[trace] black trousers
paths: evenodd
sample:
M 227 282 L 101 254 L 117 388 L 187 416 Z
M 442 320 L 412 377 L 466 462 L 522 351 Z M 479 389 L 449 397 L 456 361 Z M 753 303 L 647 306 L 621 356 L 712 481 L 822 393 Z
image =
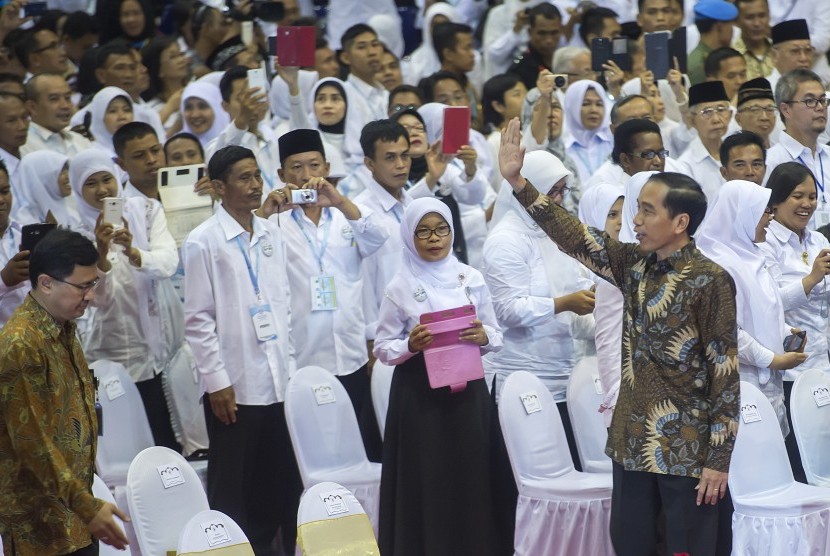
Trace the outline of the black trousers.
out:
M 617 556 L 641 556 L 653 554 L 656 546 L 658 516 L 662 510 L 665 517 L 665 553 L 669 556 L 686 553 L 692 556 L 707 556 L 719 554 L 718 546 L 731 542 L 731 538 L 719 537 L 719 525 L 728 523 L 726 513 L 731 514 L 731 500 L 728 493 L 717 505 L 696 505 L 698 479 L 636 471 L 626 471 L 619 463 L 613 462 L 613 485 L 610 532 L 613 545 Z
M 169 448 L 181 454 L 182 448 L 175 436 L 172 426 L 170 414 L 163 388 L 163 378 L 161 372 L 149 380 L 135 382 L 141 397 L 149 423 L 155 444 Z
M 98 556 L 99 552 L 99 541 L 96 539 L 89 545 L 83 548 L 70 553 L 66 556 Z
M 353 373 L 336 377 L 346 390 L 349 396 L 356 414 L 361 435 L 368 459 L 373 462 L 381 462 L 382 456 L 382 441 L 377 420 L 372 402 L 370 376 L 368 372 L 368 366 L 366 364 Z
M 785 445 L 795 481 L 807 484 L 807 480 L 794 432 L 791 430 L 785 439 Z M 794 381 L 783 380 L 784 392 L 784 399 L 786 411 L 786 418 L 792 430 L 792 421 L 790 407 L 792 390 Z
M 238 405 L 235 424 L 225 425 L 213 414 L 207 394 L 204 403 L 210 447 L 208 459 L 208 500 L 211 508 L 226 513 L 240 525 L 258 555 L 272 553 L 272 547 L 277 534 L 281 529 L 281 544 L 286 553 L 293 555 L 296 541 L 296 523 L 299 500 L 303 488 L 286 423 L 283 402 L 264 406 Z

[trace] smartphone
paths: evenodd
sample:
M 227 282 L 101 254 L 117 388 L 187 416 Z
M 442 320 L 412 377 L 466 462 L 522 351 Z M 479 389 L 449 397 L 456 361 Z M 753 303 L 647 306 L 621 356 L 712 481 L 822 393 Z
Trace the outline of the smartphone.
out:
M 316 29 L 311 26 L 281 26 L 277 28 L 277 33 L 274 45 L 275 53 L 279 58 L 280 65 L 287 67 L 313 67 L 315 63 L 316 39 Z
M 661 79 L 665 79 L 671 66 L 670 59 L 669 44 L 670 32 L 662 32 L 649 33 L 645 34 L 645 55 L 646 69 L 653 73 L 655 81 Z
M 672 37 L 669 41 L 669 50 L 671 67 L 674 67 L 674 58 L 678 60 L 679 71 L 684 74 L 687 73 L 687 40 L 686 27 L 680 27 L 672 33 Z
M 185 166 L 160 168 L 158 172 L 158 187 L 175 186 L 194 186 L 205 174 L 205 164 L 197 164 Z
M 250 46 L 253 42 L 253 21 L 242 21 L 240 25 L 240 36 L 242 43 L 246 46 Z
M 806 342 L 806 331 L 802 331 L 787 336 L 784 341 L 784 350 L 787 352 L 803 352 Z
M 632 58 L 628 51 L 628 37 L 616 37 L 612 39 L 611 60 L 615 62 L 622 71 L 631 71 L 633 66 Z
M 47 233 L 58 227 L 53 223 L 37 223 L 35 224 L 29 224 L 22 227 L 20 250 L 23 251 L 33 251 L 34 247 L 45 237 Z
M 247 70 L 248 89 L 257 88 L 261 89 L 260 93 L 267 93 L 267 80 L 265 74 L 265 70 L 261 68 Z
M 469 140 L 471 121 L 471 109 L 468 107 L 445 107 L 443 115 L 442 152 L 445 154 L 455 154 L 464 145 L 469 145 Z
M 47 2 L 31 2 L 23 7 L 24 17 L 28 17 L 37 16 L 43 15 L 48 9 Z
M 104 199 L 103 215 L 102 222 L 112 224 L 116 229 L 124 227 L 122 222 L 125 199 L 121 197 L 109 197 Z
M 600 72 L 604 70 L 603 65 L 607 63 L 611 58 L 612 54 L 612 44 L 611 39 L 603 37 L 597 37 L 592 39 L 591 44 L 591 55 L 592 71 Z

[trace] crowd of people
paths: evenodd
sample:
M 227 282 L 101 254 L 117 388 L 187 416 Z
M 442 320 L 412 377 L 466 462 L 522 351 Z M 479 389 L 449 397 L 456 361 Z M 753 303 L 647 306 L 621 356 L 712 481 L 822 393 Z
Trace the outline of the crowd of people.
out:
M 610 535 L 618 556 L 654 553 L 728 554 L 731 547 L 728 471 L 738 423 L 739 380 L 755 383 L 775 408 L 796 480 L 807 482 L 789 421 L 792 383 L 805 369 L 828 370 L 830 244 L 828 87 L 830 83 L 830 12 L 816 0 L 447 0 L 284 0 L 280 2 L 192 0 L 48 0 L 48 10 L 29 0 L 10 0 L 0 10 L 0 530 L 6 555 L 97 554 L 99 542 L 123 548 L 128 540 L 114 519 L 122 510 L 91 495 L 98 429 L 92 363 L 105 359 L 125 366 L 140 394 L 155 443 L 185 454 L 208 449 L 207 493 L 211 506 L 239 522 L 257 554 L 293 554 L 301 481 L 286 423 L 284 391 L 296 370 L 313 364 L 333 373 L 349 393 L 368 458 L 382 463 L 378 542 L 382 555 L 511 554 L 517 493 L 496 415 L 504 381 L 515 371 L 531 371 L 551 393 L 562 418 L 575 468 L 581 466 L 566 403 L 567 380 L 580 359 L 596 355 L 614 480 Z M 458 339 L 480 346 L 484 375 L 459 393 L 429 387 L 423 353 L 435 339 L 421 314 L 472 305 L 476 315 Z M 313 66 L 286 66 L 268 42 L 286 26 L 314 29 Z M 375 361 L 395 367 L 383 440 L 371 402 L 370 379 Z M 188 188 L 209 207 L 207 214 L 165 202 L 165 167 L 192 172 Z M 169 394 L 172 379 L 195 376 L 189 405 Z M 470 122 L 446 119 L 449 107 L 466 107 Z M 664 34 L 670 35 L 671 57 L 652 46 Z M 33 249 L 23 247 L 42 226 L 52 224 Z M 791 335 L 806 338 L 800 349 L 789 349 Z M 113 223 L 106 214 L 113 203 L 121 209 Z

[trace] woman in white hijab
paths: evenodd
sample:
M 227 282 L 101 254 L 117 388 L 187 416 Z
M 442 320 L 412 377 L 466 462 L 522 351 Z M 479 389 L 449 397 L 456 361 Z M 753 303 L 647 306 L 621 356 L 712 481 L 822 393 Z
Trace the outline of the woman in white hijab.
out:
M 77 203 L 69 182 L 68 157 L 60 153 L 47 150 L 30 152 L 21 159 L 19 170 L 20 182 L 26 184 L 26 197 L 17 218 L 23 224 L 46 222 L 49 212 L 59 226 L 75 230 L 81 228 L 81 220 L 77 208 Z
M 495 318 L 489 292 L 482 276 L 478 271 L 459 262 L 452 253 L 452 220 L 448 208 L 436 198 L 415 199 L 406 207 L 400 229 L 403 246 L 403 266 L 388 285 L 380 310 L 380 318 L 373 352 L 382 363 L 398 366 L 394 371 L 385 430 L 380 508 L 379 543 L 382 554 L 409 555 L 489 555 L 510 552 L 510 544 L 498 535 L 505 530 L 495 516 L 500 508 L 493 495 L 494 486 L 510 478 L 495 477 L 491 460 L 493 406 L 483 379 L 468 382 L 464 391 L 451 393 L 448 388 L 430 389 L 422 351 L 433 340 L 428 328 L 418 322 L 421 314 L 473 304 L 476 309 L 476 319 L 460 335 L 461 340 L 481 346 L 481 353 L 497 351 L 502 347 L 502 336 Z
M 512 189 L 502 184 L 499 201 L 508 203 L 509 207 L 490 233 L 484 245 L 484 275 L 493 297 L 493 302 L 500 325 L 504 331 L 504 350 L 485 358 L 486 370 L 495 382 L 495 390 L 498 397 L 504 381 L 513 371 L 526 370 L 538 376 L 551 392 L 569 430 L 565 400 L 566 387 L 571 370 L 575 364 L 574 339 L 577 334 L 593 340 L 593 319 L 590 314 L 594 306 L 591 281 L 586 270 L 576 261 L 560 251 L 510 193 Z M 530 182 L 541 184 L 553 201 L 561 204 L 571 176 L 560 160 L 546 151 L 534 151 L 526 155 L 522 173 Z M 576 465 L 580 462 L 577 455 L 574 459 Z
M 89 130 L 93 136 L 94 140 L 93 146 L 102 149 L 112 157 L 116 157 L 112 141 L 113 135 L 121 126 L 134 120 L 133 102 L 127 92 L 119 88 L 110 86 L 102 89 L 94 96 L 89 106 L 90 122 Z
M 367 23 L 377 34 L 380 41 L 399 59 L 403 57 L 405 46 L 402 31 L 400 18 L 396 18 L 386 14 L 376 14 L 371 17 Z
M 570 84 L 565 94 L 564 106 L 565 110 L 566 134 L 564 138 L 566 152 L 576 165 L 580 182 L 585 183 L 607 159 L 613 148 L 613 135 L 610 130 L 610 103 L 601 85 L 592 80 L 581 80 Z
M 183 121 L 182 131 L 193 134 L 200 139 L 203 149 L 226 128 L 230 122 L 230 117 L 222 107 L 222 97 L 218 85 L 202 80 L 198 80 L 187 85 L 182 94 L 180 111 Z
M 729 272 L 735 282 L 738 335 L 738 361 L 741 380 L 752 383 L 765 393 L 776 411 L 783 435 L 787 436 L 789 431 L 784 402 L 783 371 L 796 366 L 806 360 L 806 353 L 783 352 L 784 337 L 792 332 L 785 323 L 783 306 L 778 286 L 770 273 L 763 253 L 757 244 L 765 241 L 768 226 L 772 218 L 772 210 L 769 206 L 771 191 L 749 181 L 733 180 L 723 185 L 716 201 L 695 236 L 698 249 Z
M 431 5 L 425 12 L 422 30 L 422 44 L 411 53 L 408 57 L 403 59 L 401 67 L 405 83 L 416 86 L 422 78 L 429 76 L 440 69 L 441 65 L 433 45 L 432 36 L 432 28 L 439 23 L 460 21 L 460 16 L 455 8 L 448 3 L 438 2 Z

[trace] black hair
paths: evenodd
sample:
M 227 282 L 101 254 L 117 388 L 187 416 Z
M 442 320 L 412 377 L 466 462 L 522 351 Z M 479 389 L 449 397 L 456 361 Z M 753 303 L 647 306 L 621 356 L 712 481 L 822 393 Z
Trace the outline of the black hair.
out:
M 28 71 L 29 68 L 30 60 L 30 56 L 38 50 L 40 45 L 35 35 L 40 31 L 35 29 L 31 29 L 26 31 L 25 31 L 18 41 L 15 42 L 14 47 L 14 52 L 15 56 Z
M 208 174 L 210 178 L 221 181 L 225 181 L 234 164 L 242 160 L 249 159 L 257 160 L 254 154 L 250 149 L 235 145 L 231 145 L 218 150 L 213 154 L 208 163 Z
M 774 207 L 787 199 L 798 185 L 811 178 L 817 190 L 817 182 L 815 176 L 810 169 L 797 162 L 789 161 L 777 165 L 770 174 L 766 187 L 771 190 L 771 196 L 768 205 Z
M 189 19 L 194 15 L 196 3 L 194 0 L 174 0 L 169 6 L 167 14 L 174 34 L 183 35 L 183 30 Z
M 684 174 L 673 172 L 662 172 L 652 176 L 648 181 L 656 181 L 665 185 L 669 188 L 664 199 L 664 207 L 668 210 L 669 216 L 673 218 L 684 213 L 689 216 L 689 223 L 686 230 L 689 236 L 693 236 L 706 214 L 707 204 L 706 197 L 700 185 L 692 178 Z
M 79 108 L 83 106 L 85 102 L 88 103 L 90 98 L 103 87 L 95 75 L 100 47 L 95 47 L 87 50 L 82 56 L 79 62 L 76 84 L 77 90 L 82 96 Z
M 113 147 L 116 153 L 119 157 L 123 157 L 128 141 L 142 138 L 148 135 L 152 135 L 158 139 L 155 129 L 151 125 L 144 122 L 134 121 L 123 125 L 113 135 Z
M 23 85 L 23 81 L 20 75 L 8 72 L 0 72 L 0 84 L 5 83 L 15 83 Z
M 466 85 L 460 76 L 456 73 L 444 70 L 441 70 L 421 79 L 417 87 L 422 91 L 425 102 L 434 102 L 434 88 L 437 83 L 444 80 L 455 80 L 463 90 L 466 89 Z
M 58 34 L 58 24 L 60 19 L 69 15 L 65 11 L 58 9 L 49 9 L 41 15 L 38 18 L 34 28 L 41 29 L 47 29 L 57 34 Z
M 511 73 L 504 73 L 492 77 L 484 83 L 481 101 L 482 108 L 483 122 L 486 129 L 489 126 L 496 129 L 500 127 L 504 119 L 502 115 L 495 110 L 492 105 L 494 101 L 504 104 L 504 96 L 506 92 L 514 88 L 521 80 L 518 75 Z
M 151 100 L 163 91 L 163 84 L 160 76 L 161 64 L 161 57 L 163 52 L 172 45 L 176 43 L 176 38 L 169 36 L 159 36 L 153 38 L 150 42 L 141 49 L 142 64 L 147 68 L 149 79 L 149 85 L 148 89 L 141 93 L 141 97 L 146 101 Z
M 719 21 L 714 19 L 706 18 L 695 18 L 694 22 L 700 34 L 703 35 L 710 32 Z
M 720 70 L 721 63 L 725 60 L 735 57 L 742 57 L 741 53 L 730 47 L 722 47 L 714 50 L 704 59 L 704 70 L 706 77 L 716 77 Z
M 608 8 L 600 7 L 596 7 L 588 10 L 583 14 L 579 28 L 578 33 L 583 42 L 590 48 L 590 44 L 588 40 L 588 35 L 601 35 L 606 19 L 612 19 L 616 20 L 619 16 L 616 12 Z
M 137 37 L 130 37 L 125 35 L 120 23 L 120 12 L 122 6 L 126 0 L 107 0 L 103 2 L 98 1 L 95 16 L 99 23 L 101 29 L 100 40 L 101 44 L 105 44 L 118 37 L 123 37 L 130 41 L 142 41 L 150 38 L 155 35 L 155 30 L 154 15 L 150 6 L 147 0 L 134 0 L 139 4 L 144 15 L 145 23 L 144 28 Z
M 756 145 L 760 148 L 762 155 L 762 159 L 766 162 L 766 148 L 763 140 L 759 135 L 754 132 L 746 130 L 741 130 L 726 137 L 721 144 L 719 151 L 721 165 L 725 167 L 729 164 L 731 150 L 735 148 L 752 145 Z
M 222 98 L 225 102 L 230 102 L 233 89 L 233 83 L 238 80 L 243 79 L 247 79 L 247 74 L 248 68 L 244 66 L 234 66 L 225 72 L 220 81 L 219 87 Z
M 397 94 L 404 93 L 411 93 L 416 95 L 421 103 L 423 103 L 423 96 L 422 91 L 418 88 L 414 86 L 406 84 L 401 84 L 394 88 L 389 94 L 389 104 L 388 108 L 391 108 L 393 99 Z
M 214 12 L 221 16 L 220 12 L 214 8 L 202 3 L 198 3 L 190 22 L 191 27 L 191 31 L 194 41 L 198 41 L 202 29 Z
M 547 2 L 543 2 L 529 9 L 527 13 L 528 17 L 528 24 L 531 29 L 534 26 L 538 17 L 543 17 L 546 19 L 555 19 L 562 20 L 562 16 L 560 10 L 553 4 Z
M 638 0 L 638 12 L 641 12 L 644 4 L 645 4 L 646 0 Z M 674 0 L 674 1 L 678 3 L 680 7 L 682 13 L 684 10 L 684 0 Z M 671 4 L 671 0 L 669 0 Z
M 647 97 L 642 95 L 634 94 L 623 97 L 613 104 L 610 113 L 610 122 L 616 125 L 619 120 L 619 113 L 622 108 L 633 101 L 640 99 L 650 103 Z
M 355 39 L 360 35 L 366 33 L 370 33 L 377 38 L 377 32 L 369 25 L 362 23 L 358 23 L 348 28 L 343 34 L 341 38 L 341 50 L 346 51 L 350 49 Z
M 169 158 L 168 151 L 168 147 L 172 142 L 176 140 L 183 139 L 189 140 L 195 143 L 204 160 L 205 153 L 200 141 L 196 136 L 191 133 L 185 132 L 180 132 L 167 139 L 164 145 L 165 158 Z
M 614 134 L 613 149 L 611 154 L 612 160 L 615 164 L 620 164 L 620 154 L 624 153 L 628 154 L 632 154 L 634 147 L 635 137 L 640 134 L 651 133 L 661 136 L 661 131 L 659 125 L 652 121 L 642 118 L 637 118 L 623 122 L 615 129 Z
M 131 48 L 121 41 L 113 41 L 103 45 L 95 49 L 94 66 L 93 70 L 102 68 L 106 65 L 107 61 L 110 56 L 132 56 L 132 52 Z
M 473 34 L 473 30 L 470 26 L 463 24 L 451 22 L 443 22 L 433 27 L 432 32 L 432 39 L 434 48 L 440 63 L 444 62 L 443 50 L 448 49 L 453 50 L 457 47 L 459 34 Z
M 100 28 L 94 17 L 85 11 L 76 11 L 68 14 L 62 29 L 62 35 L 74 39 L 79 39 L 89 34 L 100 35 Z
M 8 169 L 7 167 L 5 163 L 6 162 L 0 161 L 0 172 L 5 173 L 8 179 L 9 175 Z
M 63 280 L 69 277 L 74 271 L 76 266 L 93 266 L 97 264 L 99 257 L 98 251 L 91 241 L 79 233 L 65 228 L 57 228 L 48 232 L 36 245 L 29 257 L 29 269 L 30 281 L 33 289 L 37 291 L 37 281 L 39 276 L 44 274 L 58 280 Z
M 403 137 L 409 146 L 409 138 L 408 133 L 404 127 L 396 121 L 389 119 L 371 121 L 362 128 L 360 138 L 360 142 L 364 155 L 369 158 L 374 159 L 377 141 L 392 143 Z
M 401 117 L 405 115 L 409 115 L 414 117 L 420 121 L 422 125 L 426 128 L 426 123 L 422 116 L 417 110 L 408 108 L 395 113 L 388 118 L 394 122 L 398 122 Z

